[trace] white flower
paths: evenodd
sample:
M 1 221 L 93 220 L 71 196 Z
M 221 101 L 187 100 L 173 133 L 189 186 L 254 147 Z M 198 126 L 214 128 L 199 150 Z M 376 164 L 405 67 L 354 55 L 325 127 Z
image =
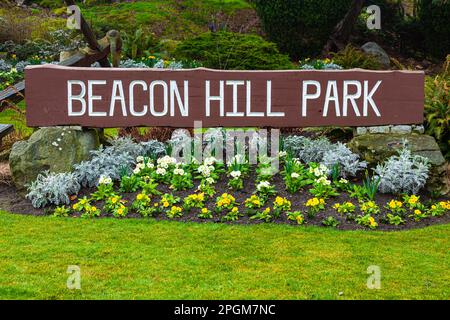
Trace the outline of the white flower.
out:
M 147 168 L 153 169 L 154 168 L 154 164 L 151 162 L 149 162 L 146 164 Z
M 321 177 L 323 174 L 321 170 L 319 168 L 315 168 L 313 171 L 315 176 L 317 177 Z
M 348 180 L 347 180 L 343 178 L 342 177 L 339 181 L 339 183 L 346 184 L 348 183 Z
M 278 155 L 281 159 L 282 158 L 287 156 L 287 152 L 285 151 L 279 151 Z
M 159 168 L 161 167 L 157 168 L 156 173 L 156 174 L 164 176 L 166 173 L 167 172 L 165 168 Z
M 173 173 L 176 175 L 180 175 L 181 176 L 185 174 L 185 171 L 183 169 L 179 168 L 175 169 Z
M 139 168 L 140 170 L 144 168 L 145 168 L 145 164 L 140 162 L 141 163 L 137 163 L 136 166 L 136 168 Z
M 140 168 L 136 167 L 133 171 L 134 174 L 138 174 L 140 172 Z
M 191 163 L 194 164 L 199 164 L 199 161 L 194 157 L 191 158 Z
M 213 178 L 209 177 L 207 179 L 206 177 L 206 182 L 209 184 L 213 184 L 215 182 Z
M 136 159 L 136 160 L 138 163 L 143 162 L 144 162 L 144 157 L 142 156 L 138 156 Z
M 52 145 L 56 147 L 58 146 L 58 143 L 56 142 L 52 142 Z
M 257 190 L 260 191 L 262 190 L 260 189 L 265 189 L 270 188 L 270 182 L 266 181 L 261 181 L 257 186 Z
M 99 182 L 97 183 L 102 184 L 110 184 L 112 183 L 112 179 L 110 177 L 106 176 L 103 176 L 103 175 L 99 178 Z
M 231 177 L 235 179 L 239 178 L 241 176 L 241 172 L 239 171 L 232 171 L 230 174 Z
M 216 163 L 217 159 L 214 157 L 208 157 L 204 159 L 204 164 L 208 166 L 210 166 Z
M 291 178 L 295 179 L 299 178 L 300 175 L 298 173 L 294 172 L 291 174 Z
M 200 173 L 205 177 L 209 177 L 211 173 L 214 169 L 214 167 L 213 166 L 201 165 L 200 165 L 198 169 L 197 169 L 199 173 Z
M 330 185 L 331 183 L 332 182 L 325 177 L 323 176 L 321 177 L 320 178 L 316 180 L 316 183 L 324 185 Z
M 62 140 L 59 138 L 56 140 L 59 142 Z

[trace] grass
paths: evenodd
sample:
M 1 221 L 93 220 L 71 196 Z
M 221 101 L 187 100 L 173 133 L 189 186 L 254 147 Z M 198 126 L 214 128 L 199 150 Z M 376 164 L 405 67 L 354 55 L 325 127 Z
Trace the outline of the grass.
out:
M 251 8 L 250 4 L 244 0 L 186 0 L 181 3 L 175 0 L 154 0 L 150 1 L 141 1 L 88 6 L 82 6 L 82 12 L 86 19 L 95 26 L 104 29 L 119 29 L 129 31 L 133 31 L 139 27 L 147 29 L 160 35 L 165 38 L 180 40 L 186 37 L 199 34 L 208 30 L 208 24 L 211 20 L 212 16 L 221 11 L 228 16 L 232 15 L 238 10 Z
M 7 299 L 275 299 L 446 299 L 450 296 L 449 253 L 450 225 L 440 225 L 421 229 L 392 233 L 353 231 L 346 232 L 314 227 L 296 227 L 269 224 L 245 226 L 214 224 L 190 224 L 133 219 L 128 220 L 106 219 L 91 220 L 15 215 L 0 211 L 0 299 Z M 370 290 L 365 286 L 369 275 L 365 272 L 370 265 L 380 265 L 382 276 L 380 290 Z M 70 290 L 66 288 L 68 265 L 78 265 L 81 269 L 81 290 Z

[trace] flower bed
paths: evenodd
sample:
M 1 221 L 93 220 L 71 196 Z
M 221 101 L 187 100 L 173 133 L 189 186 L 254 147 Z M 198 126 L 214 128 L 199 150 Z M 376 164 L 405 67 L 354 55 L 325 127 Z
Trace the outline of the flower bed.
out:
M 257 165 L 250 165 L 245 157 L 238 155 L 229 160 L 227 165 L 213 157 L 207 157 L 200 163 L 194 160 L 185 164 L 172 157 L 162 154 L 162 145 L 157 142 L 146 142 L 156 148 L 158 156 L 137 156 L 135 162 L 128 151 L 134 149 L 134 156 L 142 151 L 137 144 L 125 146 L 129 142 L 123 141 L 108 149 L 97 152 L 92 161 L 79 165 L 73 174 L 43 175 L 31 186 L 28 197 L 36 207 L 43 207 L 48 204 L 59 205 L 45 209 L 33 210 L 38 214 L 51 214 L 55 216 L 91 218 L 111 216 L 116 218 L 135 217 L 185 221 L 236 223 L 286 223 L 294 225 L 316 225 L 346 229 L 386 230 L 417 227 L 437 223 L 449 223 L 450 201 L 446 198 L 433 198 L 427 193 L 419 190 L 425 182 L 415 184 L 413 189 L 408 188 L 409 179 L 402 179 L 401 194 L 396 195 L 379 193 L 383 186 L 392 182 L 384 176 L 371 176 L 363 169 L 367 166 L 341 144 L 328 145 L 337 155 L 344 154 L 333 165 L 325 151 L 323 157 L 330 166 L 313 162 L 306 163 L 293 156 L 292 149 L 280 152 L 277 159 L 262 157 Z M 124 167 L 120 167 L 120 163 L 100 165 L 102 154 L 120 153 L 119 148 L 127 151 L 122 159 Z M 405 168 L 417 160 L 426 170 L 426 163 L 411 156 L 407 150 L 403 150 L 400 157 L 388 160 L 384 168 L 389 170 L 389 162 L 402 160 Z M 92 177 L 93 173 L 87 174 L 93 162 L 97 172 L 103 166 L 108 168 L 110 175 L 101 174 L 96 184 Z M 271 165 L 275 159 L 280 162 L 280 171 L 275 170 Z M 67 194 L 57 194 L 64 188 L 68 188 Z M 46 189 L 47 179 L 53 190 Z M 80 185 L 86 186 L 75 195 Z M 414 194 L 403 191 L 414 190 Z

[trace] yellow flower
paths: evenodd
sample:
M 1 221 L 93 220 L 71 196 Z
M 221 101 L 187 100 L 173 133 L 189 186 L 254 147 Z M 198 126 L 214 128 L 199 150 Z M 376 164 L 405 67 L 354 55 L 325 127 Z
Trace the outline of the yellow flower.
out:
M 413 195 L 409 198 L 408 203 L 411 204 L 416 204 L 419 199 L 420 198 L 414 195 Z
M 163 204 L 163 207 L 167 208 L 169 206 L 169 202 L 167 201 L 163 201 L 162 206 Z
M 72 206 L 73 210 L 77 210 L 78 209 L 78 205 L 76 204 L 75 204 Z
M 97 208 L 94 206 L 91 207 L 91 212 L 93 212 L 97 211 Z
M 303 221 L 303 217 L 301 215 L 297 215 L 299 216 L 295 216 L 297 217 L 295 218 L 298 223 L 301 224 Z
M 144 195 L 142 194 L 138 194 L 136 197 L 137 200 L 142 200 L 144 197 Z
M 118 202 L 119 198 L 118 197 L 114 197 L 112 198 L 111 199 L 111 203 L 114 204 Z
M 122 206 L 121 208 L 117 209 L 117 213 L 118 215 L 122 215 L 124 210 L 123 210 Z
M 202 208 L 201 212 L 205 214 L 206 213 L 208 212 L 208 209 L 206 208 Z
M 421 210 L 416 209 L 414 212 L 416 215 L 420 215 L 422 213 Z
M 238 212 L 238 208 L 237 207 L 233 207 L 232 211 L 233 213 L 237 213 Z

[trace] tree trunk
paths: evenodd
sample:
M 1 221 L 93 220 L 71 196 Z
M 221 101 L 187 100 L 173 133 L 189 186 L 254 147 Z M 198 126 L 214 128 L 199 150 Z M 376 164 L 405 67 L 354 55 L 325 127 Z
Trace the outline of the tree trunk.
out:
M 354 0 L 350 8 L 343 19 L 336 25 L 328 41 L 323 50 L 323 54 L 326 55 L 331 52 L 336 52 L 342 49 L 347 45 L 355 24 L 364 4 L 364 0 Z

